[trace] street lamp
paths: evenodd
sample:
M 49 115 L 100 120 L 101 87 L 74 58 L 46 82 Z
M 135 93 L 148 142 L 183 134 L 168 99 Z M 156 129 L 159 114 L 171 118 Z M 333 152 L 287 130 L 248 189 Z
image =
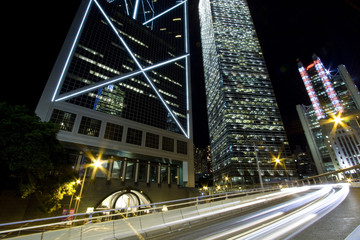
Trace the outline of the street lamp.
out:
M 279 159 L 281 158 L 277 157 L 273 159 L 273 161 L 275 164 L 274 168 L 276 169 L 276 168 L 278 164 L 284 169 L 285 173 L 286 176 L 288 180 L 290 180 L 287 172 L 285 163 L 281 162 L 285 159 Z
M 76 197 L 75 210 L 75 215 L 78 211 L 79 207 L 82 196 L 84 185 L 86 179 L 87 171 L 89 167 L 94 167 L 94 170 L 93 175 L 95 176 L 96 169 L 100 167 L 102 163 L 101 160 L 97 159 L 95 160 L 91 160 L 94 162 L 87 166 L 83 166 L 85 167 L 85 171 L 82 180 L 78 180 L 75 182 L 80 183 L 81 181 L 81 186 L 79 195 Z
M 75 210 L 75 214 L 77 214 L 80 203 L 80 202 L 82 195 L 84 184 L 86 177 L 87 171 L 87 167 L 85 167 L 85 170 L 82 181 L 81 182 L 81 186 L 79 196 L 76 197 Z
M 95 169 L 101 166 L 101 160 L 98 159 L 94 161 L 93 165 L 95 168 Z
M 225 179 L 225 183 L 228 182 L 230 182 L 230 189 L 232 189 L 232 182 L 231 177 L 230 179 L 227 175 L 224 179 Z
M 333 121 L 337 124 L 343 123 L 342 122 L 342 120 L 339 114 L 338 116 L 334 116 Z
M 71 197 L 68 209 L 69 209 L 69 213 L 70 212 L 73 199 L 74 195 L 74 192 L 71 196 Z M 72 182 L 72 185 L 76 185 L 75 184 L 77 185 L 81 183 L 81 182 L 78 178 L 76 181 Z
M 342 117 L 341 114 L 343 113 L 339 112 L 338 115 L 332 115 L 330 119 L 327 121 L 323 123 L 327 124 L 333 122 L 334 124 L 330 133 L 331 134 L 335 134 L 336 130 L 339 124 L 342 128 L 347 128 L 346 124 L 343 122 L 349 119 L 349 117 Z

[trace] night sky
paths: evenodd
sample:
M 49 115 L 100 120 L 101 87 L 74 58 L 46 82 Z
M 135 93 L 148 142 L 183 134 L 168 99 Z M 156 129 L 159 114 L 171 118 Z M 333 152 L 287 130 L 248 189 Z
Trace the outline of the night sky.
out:
M 299 58 L 306 65 L 312 61 L 311 57 L 314 52 L 319 56 L 327 68 L 334 69 L 340 64 L 344 64 L 347 68 L 358 86 L 360 81 L 360 3 L 356 0 L 293 0 L 289 1 L 281 0 L 248 0 L 249 5 L 274 89 L 284 124 L 292 149 L 296 144 L 305 145 L 305 138 L 296 111 L 296 104 L 310 104 L 306 91 L 297 70 L 296 58 Z M 0 101 L 6 101 L 11 104 L 25 105 L 34 110 L 43 90 L 81 0 L 65 0 L 61 1 L 6 1 L 3 10 L 12 14 L 4 18 L 2 31 L 5 65 L 2 63 L 2 91 Z M 194 127 L 194 142 L 196 146 L 204 147 L 209 143 L 207 126 L 206 105 L 201 53 L 201 42 L 199 32 L 198 7 L 198 0 L 189 0 L 190 19 L 191 69 L 193 97 Z

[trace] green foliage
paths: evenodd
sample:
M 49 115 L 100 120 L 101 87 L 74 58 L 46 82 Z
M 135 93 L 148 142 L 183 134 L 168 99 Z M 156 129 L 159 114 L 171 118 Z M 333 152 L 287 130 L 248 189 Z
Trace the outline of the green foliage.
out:
M 0 102 L 0 160 L 3 167 L 0 172 L 1 176 L 1 183 L 8 183 L 0 185 L 3 188 L 11 188 L 16 187 L 23 199 L 33 195 L 42 203 L 42 210 L 49 212 L 54 211 L 59 207 L 59 203 L 65 194 L 70 194 L 74 190 L 69 189 L 69 184 L 73 179 L 73 173 L 71 169 L 71 163 L 66 152 L 56 137 L 59 130 L 55 124 L 47 122 L 42 122 L 39 117 L 23 106 L 12 106 Z
M 69 196 L 75 193 L 76 191 L 75 186 L 72 182 L 68 182 L 58 186 L 58 188 L 54 188 L 50 189 L 49 188 L 50 192 L 43 192 L 42 194 L 43 198 L 42 199 L 43 203 L 42 205 L 43 209 L 42 210 L 50 213 L 51 212 L 55 211 L 61 208 L 61 206 L 60 202 L 63 198 L 65 194 Z

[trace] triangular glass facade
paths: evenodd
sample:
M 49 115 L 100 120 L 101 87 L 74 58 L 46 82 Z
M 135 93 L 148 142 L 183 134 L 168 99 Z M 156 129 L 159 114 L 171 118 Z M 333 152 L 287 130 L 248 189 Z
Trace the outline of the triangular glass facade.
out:
M 189 53 L 187 45 L 186 24 L 186 1 L 130 1 L 122 0 L 116 1 L 90 0 L 83 18 L 82 23 L 79 27 L 56 87 L 52 96 L 52 102 L 58 102 L 65 101 L 79 106 L 113 115 L 166 130 L 183 134 L 188 138 L 190 134 L 189 125 L 189 95 L 188 66 Z

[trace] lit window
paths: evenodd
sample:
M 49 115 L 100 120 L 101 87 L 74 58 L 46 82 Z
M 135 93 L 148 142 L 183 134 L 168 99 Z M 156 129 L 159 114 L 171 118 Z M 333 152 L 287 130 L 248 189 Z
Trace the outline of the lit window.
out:
M 50 122 L 52 122 L 59 126 L 61 130 L 68 131 L 72 131 L 76 116 L 76 114 L 71 114 L 73 113 L 66 112 L 56 109 L 54 109 L 51 117 Z
M 86 117 L 82 117 L 78 133 L 90 136 L 98 137 L 99 135 L 101 125 L 101 121 L 99 120 L 94 119 Z

